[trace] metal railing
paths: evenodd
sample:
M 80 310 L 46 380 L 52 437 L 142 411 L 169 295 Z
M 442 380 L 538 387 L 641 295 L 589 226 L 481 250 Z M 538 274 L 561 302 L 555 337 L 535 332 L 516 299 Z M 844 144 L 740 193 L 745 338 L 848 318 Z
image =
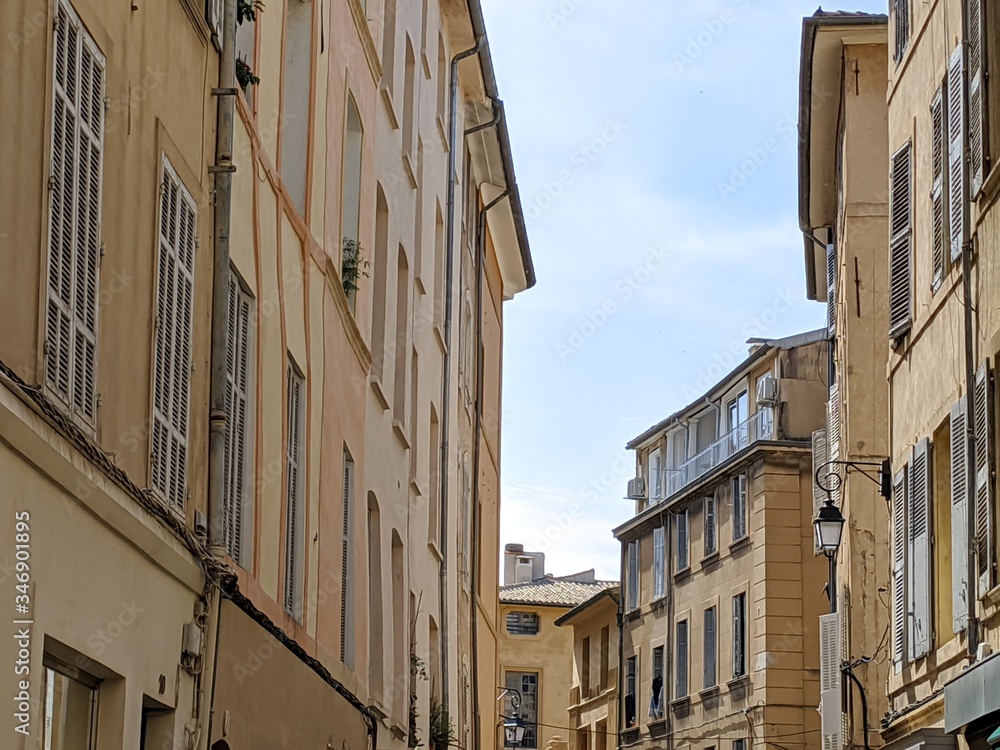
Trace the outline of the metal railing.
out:
M 652 498 L 653 503 L 670 498 L 738 453 L 758 441 L 774 439 L 774 409 L 770 405 L 761 408 L 742 423 L 721 437 L 675 469 L 666 469 L 665 495 L 662 499 Z

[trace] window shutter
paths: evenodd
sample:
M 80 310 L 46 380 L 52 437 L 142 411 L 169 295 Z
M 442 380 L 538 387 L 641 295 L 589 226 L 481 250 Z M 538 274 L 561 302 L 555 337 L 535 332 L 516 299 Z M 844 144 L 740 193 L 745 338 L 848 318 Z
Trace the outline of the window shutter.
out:
M 302 452 L 303 408 L 303 380 L 294 365 L 290 362 L 287 369 L 287 408 L 286 500 L 285 567 L 284 608 L 297 619 L 302 619 L 302 569 L 303 561 L 302 538 L 304 521 L 302 510 L 303 456 Z
M 914 447 L 909 473 L 909 484 L 907 517 L 909 545 L 908 574 L 908 609 L 910 613 L 908 629 L 909 660 L 915 660 L 929 653 L 931 645 L 931 546 L 930 542 L 932 518 L 931 513 L 932 502 L 931 493 L 931 457 L 929 440 L 925 438 Z
M 351 606 L 353 573 L 351 564 L 352 538 L 351 528 L 353 517 L 353 501 L 354 461 L 345 450 L 343 473 L 343 526 L 342 549 L 341 594 L 341 661 L 348 664 L 353 651 L 353 610 Z
M 689 565 L 688 523 L 688 511 L 685 509 L 675 515 L 677 534 L 677 566 L 678 570 L 685 570 Z
M 947 138 L 944 104 L 944 83 L 937 90 L 931 104 L 932 134 L 932 187 L 931 191 L 932 237 L 932 289 L 936 290 L 943 280 L 945 269 L 945 240 L 946 232 L 945 223 L 944 194 L 945 156 L 944 145 Z
M 894 60 L 897 64 L 902 58 L 908 43 L 909 35 L 909 0 L 893 0 L 892 4 L 894 16 Z
M 627 548 L 628 561 L 627 582 L 627 602 L 629 610 L 637 609 L 639 600 L 638 594 L 639 588 L 638 551 L 638 542 L 630 542 Z
M 841 405 L 841 397 L 838 382 L 830 386 L 827 417 L 826 439 L 827 461 L 835 461 L 841 459 L 840 448 L 842 434 Z M 835 481 L 830 485 L 832 501 L 839 506 L 841 502 L 842 489 L 839 483 Z
M 841 744 L 842 716 L 842 705 L 840 657 L 841 651 L 839 616 L 835 613 L 820 615 L 820 675 L 821 701 L 820 705 L 822 742 L 822 750 L 840 750 Z
M 717 682 L 716 660 L 717 656 L 716 633 L 716 611 L 714 607 L 704 611 L 704 621 L 703 634 L 704 654 L 703 662 L 704 666 L 703 683 L 703 689 L 713 688 Z
M 46 307 L 46 385 L 61 400 L 90 427 L 96 426 L 97 318 L 98 314 L 104 132 L 104 58 L 67 2 L 57 2 L 57 21 L 54 36 L 54 60 L 50 210 Z
M 905 570 L 906 556 L 906 543 L 905 510 L 907 499 L 907 472 L 905 464 L 903 468 L 893 479 L 892 503 L 892 557 L 893 561 L 892 576 L 892 650 L 894 673 L 900 673 L 904 662 L 906 642 L 907 603 Z
M 159 212 L 156 326 L 154 361 L 151 472 L 151 484 L 171 507 L 183 512 L 187 484 L 188 431 L 192 342 L 194 265 L 197 228 L 196 205 L 167 159 L 164 157 Z
M 231 270 L 228 295 L 227 390 L 227 414 L 225 448 L 225 470 L 226 484 L 224 498 L 225 537 L 227 549 L 234 560 L 242 564 L 245 550 L 243 514 L 247 490 L 249 422 L 251 400 L 249 396 L 251 359 L 253 300 L 243 289 L 235 273 Z
M 987 115 L 988 99 L 986 92 L 987 49 L 986 45 L 985 4 L 982 0 L 967 0 L 968 22 L 968 84 L 970 175 L 971 194 L 974 199 L 982 188 L 989 161 L 987 134 Z
M 224 1 L 225 0 L 206 0 L 206 19 L 212 34 L 213 42 L 217 49 L 221 51 L 223 42 Z
M 651 504 L 656 503 L 663 499 L 663 494 L 661 486 L 661 455 L 658 449 L 649 454 L 649 483 L 648 494 Z
M 950 57 L 946 87 L 948 100 L 947 117 L 948 143 L 948 200 L 949 232 L 951 255 L 953 262 L 958 259 L 968 238 L 967 167 L 965 156 L 965 129 L 966 125 L 964 65 L 964 47 L 960 44 Z
M 976 442 L 975 466 L 976 472 L 975 497 L 975 528 L 978 581 L 978 597 L 983 598 L 993 585 L 993 550 L 992 471 L 991 453 L 993 409 L 990 366 L 988 362 L 984 362 L 977 373 L 974 390 L 974 422 Z
M 676 690 L 675 698 L 681 698 L 688 695 L 688 623 L 685 619 L 677 624 L 677 667 Z
M 717 551 L 717 543 L 716 496 L 714 492 L 705 497 L 704 516 L 704 529 L 705 549 L 704 551 L 706 556 L 713 554 Z
M 836 331 L 836 248 L 835 243 L 829 243 L 826 247 L 827 277 L 827 316 L 828 332 L 831 337 L 835 335 Z
M 952 574 L 952 593 L 953 629 L 956 634 L 965 631 L 969 614 L 970 601 L 968 591 L 968 558 L 969 554 L 967 530 L 968 526 L 968 469 L 967 458 L 968 442 L 966 404 L 964 396 L 952 407 L 950 420 L 951 480 Z
M 826 502 L 826 493 L 817 481 L 817 473 L 821 474 L 820 480 L 826 483 L 824 476 L 828 470 L 822 468 L 829 461 L 827 447 L 826 430 L 819 430 L 812 433 L 812 478 L 813 500 L 813 518 L 817 517 L 820 509 Z M 814 553 L 819 554 L 821 549 L 814 538 Z
M 733 597 L 733 677 L 740 677 L 746 675 L 746 662 L 745 658 L 746 640 L 746 594 L 742 593 Z
M 665 553 L 665 530 L 662 526 L 654 529 L 653 540 L 654 538 L 654 598 L 662 597 L 664 593 Z
M 889 337 L 895 339 L 904 335 L 910 330 L 912 313 L 912 249 L 911 206 L 911 144 L 908 143 L 893 155 L 891 168 L 890 243 L 890 286 Z

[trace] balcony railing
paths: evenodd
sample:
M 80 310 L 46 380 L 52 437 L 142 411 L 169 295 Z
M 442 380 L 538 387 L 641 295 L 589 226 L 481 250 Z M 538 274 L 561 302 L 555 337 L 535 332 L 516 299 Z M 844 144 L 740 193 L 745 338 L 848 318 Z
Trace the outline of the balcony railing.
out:
M 774 410 L 770 405 L 761 408 L 748 419 L 721 437 L 676 469 L 666 471 L 665 494 L 664 499 L 668 499 L 710 472 L 733 456 L 760 440 L 774 439 Z

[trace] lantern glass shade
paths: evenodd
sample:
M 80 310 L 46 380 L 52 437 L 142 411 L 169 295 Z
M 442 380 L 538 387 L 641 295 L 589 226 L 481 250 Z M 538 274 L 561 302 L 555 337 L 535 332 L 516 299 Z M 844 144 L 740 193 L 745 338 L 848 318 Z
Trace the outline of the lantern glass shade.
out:
M 826 555 L 832 555 L 836 553 L 840 545 L 845 521 L 838 508 L 833 505 L 831 501 L 827 500 L 826 504 L 821 508 L 818 515 L 814 520 L 814 525 L 817 543 Z
M 525 730 L 525 726 L 522 720 L 518 716 L 506 718 L 504 725 L 506 744 L 509 747 L 518 747 L 523 740 Z

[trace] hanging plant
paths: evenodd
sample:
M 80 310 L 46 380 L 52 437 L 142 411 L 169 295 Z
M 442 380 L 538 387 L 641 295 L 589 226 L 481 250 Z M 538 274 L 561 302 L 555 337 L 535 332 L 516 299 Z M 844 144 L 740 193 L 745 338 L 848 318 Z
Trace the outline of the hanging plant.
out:
M 344 237 L 343 241 L 342 260 L 342 283 L 345 294 L 350 296 L 358 291 L 360 277 L 369 277 L 368 269 L 370 265 L 369 261 L 365 259 L 363 249 L 359 241 Z
M 236 62 L 236 78 L 242 90 L 246 91 L 248 86 L 259 84 L 260 78 L 256 76 L 244 58 L 238 58 Z
M 265 7 L 262 0 L 238 0 L 237 5 L 237 21 L 241 26 L 245 19 L 254 22 L 256 21 L 257 14 L 263 11 Z

